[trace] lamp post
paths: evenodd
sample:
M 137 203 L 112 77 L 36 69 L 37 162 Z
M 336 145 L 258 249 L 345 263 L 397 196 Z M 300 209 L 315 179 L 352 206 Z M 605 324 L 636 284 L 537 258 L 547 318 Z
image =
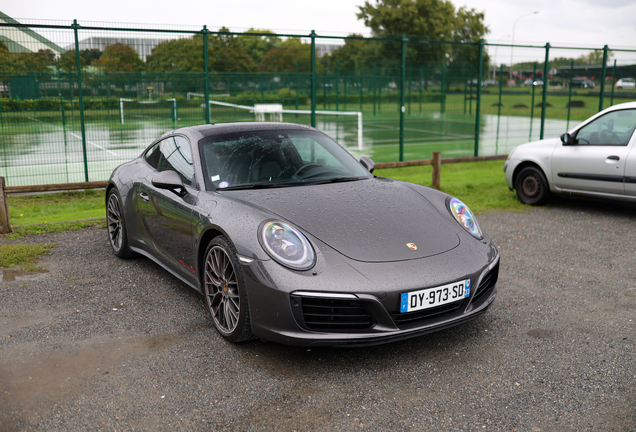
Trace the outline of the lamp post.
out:
M 493 74 L 492 72 L 493 77 L 493 81 L 496 80 L 496 66 L 498 58 L 497 52 L 499 47 L 498 44 L 500 43 L 505 39 L 507 39 L 511 35 L 507 35 L 503 38 L 499 39 L 496 41 L 497 45 L 496 44 L 495 49 L 493 60 Z M 501 80 L 504 77 L 500 77 Z
M 512 31 L 511 52 L 511 59 L 510 64 L 509 79 L 512 80 L 513 57 L 514 39 L 515 28 L 517 24 L 518 21 L 522 18 L 529 16 L 534 15 L 539 13 L 539 11 L 535 11 L 530 13 L 524 14 L 518 17 L 515 21 L 513 25 Z

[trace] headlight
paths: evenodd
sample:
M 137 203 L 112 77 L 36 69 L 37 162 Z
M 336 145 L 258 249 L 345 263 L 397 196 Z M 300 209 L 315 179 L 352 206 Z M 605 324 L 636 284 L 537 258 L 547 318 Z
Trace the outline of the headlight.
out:
M 271 221 L 264 224 L 261 229 L 260 237 L 262 245 L 269 256 L 281 264 L 292 269 L 299 270 L 306 270 L 312 267 L 315 262 L 315 255 L 312 246 L 302 233 L 292 226 L 286 223 L 278 221 Z
M 451 212 L 460 225 L 476 238 L 481 239 L 483 238 L 483 234 L 479 225 L 472 211 L 462 202 L 456 198 L 451 198 L 449 201 L 449 208 Z

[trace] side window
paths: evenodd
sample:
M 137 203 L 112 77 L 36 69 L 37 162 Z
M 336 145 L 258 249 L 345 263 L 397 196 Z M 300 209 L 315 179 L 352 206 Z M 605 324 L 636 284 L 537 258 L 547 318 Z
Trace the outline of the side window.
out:
M 184 184 L 192 185 L 194 175 L 194 171 L 191 151 L 189 142 L 186 138 L 179 136 L 167 138 L 158 143 L 146 153 L 146 161 L 152 166 L 160 172 L 170 170 L 177 172 L 180 176 Z
M 159 165 L 161 157 L 160 145 L 161 143 L 160 141 L 148 150 L 145 156 L 147 163 L 155 169 L 158 170 Z
M 633 133 L 636 128 L 636 110 L 622 110 L 609 113 L 597 119 L 580 129 L 577 133 L 576 137 L 578 145 L 594 145 L 625 146 L 628 144 Z

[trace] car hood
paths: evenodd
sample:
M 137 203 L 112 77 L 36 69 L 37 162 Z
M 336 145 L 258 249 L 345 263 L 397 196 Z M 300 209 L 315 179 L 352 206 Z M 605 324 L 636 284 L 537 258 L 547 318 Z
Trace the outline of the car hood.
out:
M 401 182 L 385 179 L 375 178 L 351 182 L 272 189 L 223 191 L 222 194 L 239 200 L 247 205 L 259 207 L 288 221 L 351 259 L 370 262 L 400 261 L 422 258 L 442 253 L 458 246 L 460 240 L 454 229 L 432 204 L 420 194 Z M 409 247 L 410 242 L 416 246 L 416 251 Z

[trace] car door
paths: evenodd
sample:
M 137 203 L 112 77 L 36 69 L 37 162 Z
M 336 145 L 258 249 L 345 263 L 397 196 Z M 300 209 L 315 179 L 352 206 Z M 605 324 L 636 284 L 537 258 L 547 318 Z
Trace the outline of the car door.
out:
M 554 185 L 561 189 L 578 191 L 625 195 L 624 179 L 627 157 L 631 148 L 630 142 L 636 125 L 636 110 L 627 109 L 609 112 L 587 124 L 574 133 L 569 141 L 556 147 L 552 159 L 552 177 Z
M 625 169 L 625 180 L 624 184 L 625 190 L 625 194 L 631 196 L 636 196 L 636 132 L 632 134 L 631 141 L 629 145 L 630 149 L 627 158 Z
M 177 269 L 186 276 L 194 277 L 193 245 L 191 216 L 198 191 L 193 185 L 194 179 L 194 173 L 190 145 L 186 137 L 179 136 L 174 136 L 163 139 L 148 152 L 146 157 L 147 161 L 157 167 L 145 179 L 136 191 L 137 208 L 144 227 L 150 240 L 157 252 L 164 256 L 164 260 L 169 262 L 173 268 Z M 153 179 L 159 172 L 170 170 L 178 173 L 188 193 L 183 198 L 172 191 L 155 187 L 152 183 Z

